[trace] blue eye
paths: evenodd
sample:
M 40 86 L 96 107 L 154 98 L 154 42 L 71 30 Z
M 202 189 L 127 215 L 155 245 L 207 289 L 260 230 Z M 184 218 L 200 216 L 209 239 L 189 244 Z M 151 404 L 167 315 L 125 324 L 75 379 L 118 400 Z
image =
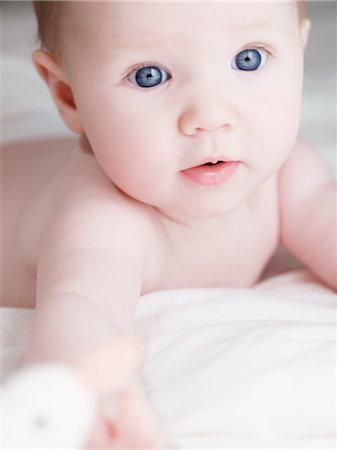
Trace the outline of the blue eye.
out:
M 140 87 L 145 88 L 150 88 L 158 85 L 161 83 L 166 81 L 169 77 L 166 71 L 155 66 L 147 66 L 136 70 L 131 73 L 128 77 L 129 81 L 130 81 L 134 84 L 136 84 Z
M 232 68 L 242 71 L 254 71 L 261 67 L 265 62 L 267 58 L 266 52 L 261 50 L 253 49 L 246 49 L 237 54 L 234 59 L 232 63 Z

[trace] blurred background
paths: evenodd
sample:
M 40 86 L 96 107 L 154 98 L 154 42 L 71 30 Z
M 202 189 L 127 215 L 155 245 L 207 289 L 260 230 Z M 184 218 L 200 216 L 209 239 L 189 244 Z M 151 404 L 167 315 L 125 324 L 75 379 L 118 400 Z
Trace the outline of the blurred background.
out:
M 47 89 L 36 73 L 30 59 L 31 51 L 37 47 L 36 38 L 36 24 L 31 2 L 27 1 L 0 1 L 1 53 L 0 57 L 2 85 L 1 92 L 1 141 L 6 143 L 38 136 L 69 134 L 51 101 Z M 312 23 L 312 28 L 306 54 L 302 119 L 300 135 L 318 149 L 336 177 L 336 114 L 337 96 L 337 1 L 308 1 L 307 11 Z

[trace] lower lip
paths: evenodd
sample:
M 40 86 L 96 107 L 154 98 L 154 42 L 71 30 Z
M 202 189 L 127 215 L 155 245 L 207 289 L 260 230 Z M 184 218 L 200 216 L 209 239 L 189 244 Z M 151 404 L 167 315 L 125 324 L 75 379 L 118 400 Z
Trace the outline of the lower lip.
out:
M 239 161 L 231 161 L 229 162 L 224 162 L 213 165 L 203 165 L 184 170 L 185 171 L 180 172 L 186 177 L 192 181 L 197 184 L 206 186 L 213 185 L 221 184 L 227 181 L 236 171 L 240 163 Z

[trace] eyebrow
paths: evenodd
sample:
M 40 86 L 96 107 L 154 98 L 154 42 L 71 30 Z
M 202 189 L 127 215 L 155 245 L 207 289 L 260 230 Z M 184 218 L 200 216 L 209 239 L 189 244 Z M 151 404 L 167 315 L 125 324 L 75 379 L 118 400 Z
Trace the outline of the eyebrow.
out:
M 244 25 L 237 28 L 237 31 L 249 31 L 253 29 L 270 29 L 279 31 L 283 32 L 287 32 L 288 28 L 285 25 L 278 22 L 273 22 L 266 20 L 264 21 L 259 22 L 244 24 Z
M 236 26 L 232 28 L 227 32 L 231 33 L 235 32 L 238 33 L 245 33 L 251 31 L 262 29 L 284 33 L 288 33 L 288 29 L 285 25 L 278 22 L 272 22 L 268 20 L 257 22 L 247 23 L 241 26 Z M 166 42 L 167 38 L 162 36 L 159 40 L 157 36 L 155 39 L 145 39 L 141 41 L 132 39 L 125 39 L 117 38 L 113 43 L 113 52 L 118 52 L 127 49 L 135 50 L 148 47 L 152 44 L 156 44 L 156 45 L 162 41 Z
M 115 40 L 113 40 L 113 45 L 114 49 L 119 50 L 117 49 L 132 48 L 140 48 L 147 47 L 152 44 L 156 44 L 156 45 L 162 41 L 166 41 L 168 39 L 164 38 L 158 39 L 158 37 L 154 38 L 156 39 L 146 39 L 142 40 L 136 39 L 122 39 L 118 38 Z

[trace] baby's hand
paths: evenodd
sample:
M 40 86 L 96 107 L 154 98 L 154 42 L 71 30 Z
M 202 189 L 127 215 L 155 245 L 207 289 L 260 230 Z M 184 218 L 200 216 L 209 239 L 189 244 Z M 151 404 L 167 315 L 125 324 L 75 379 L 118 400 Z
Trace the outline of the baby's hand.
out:
M 122 449 L 135 450 L 137 449 L 148 450 L 170 449 L 165 444 L 164 434 L 162 425 L 143 394 L 139 388 L 133 385 L 130 389 L 125 388 L 115 395 L 111 402 L 112 412 L 110 415 L 106 414 L 102 414 L 97 417 L 91 432 L 85 450 L 101 448 L 112 450 Z M 104 407 L 110 407 L 106 403 Z
M 132 450 L 136 449 L 149 450 L 170 449 L 164 443 L 164 437 L 163 428 L 159 420 L 145 396 L 139 383 L 135 380 L 134 371 L 140 361 L 140 350 L 134 342 L 125 342 L 121 341 L 112 346 L 103 347 L 91 355 L 87 355 L 78 365 L 78 372 L 85 384 L 90 385 L 98 395 L 98 415 L 89 436 L 85 449 L 93 449 L 102 448 L 111 450 L 124 449 Z
M 88 354 L 74 366 L 53 363 L 37 365 L 23 369 L 6 381 L 2 388 L 3 409 L 6 413 L 3 422 L 3 440 L 4 448 L 39 448 L 50 449 L 54 448 L 95 449 L 99 448 L 110 449 L 132 449 L 156 450 L 163 447 L 162 433 L 159 422 L 138 385 L 134 381 L 134 371 L 139 362 L 140 354 L 136 345 L 130 342 L 121 341 L 108 345 Z

